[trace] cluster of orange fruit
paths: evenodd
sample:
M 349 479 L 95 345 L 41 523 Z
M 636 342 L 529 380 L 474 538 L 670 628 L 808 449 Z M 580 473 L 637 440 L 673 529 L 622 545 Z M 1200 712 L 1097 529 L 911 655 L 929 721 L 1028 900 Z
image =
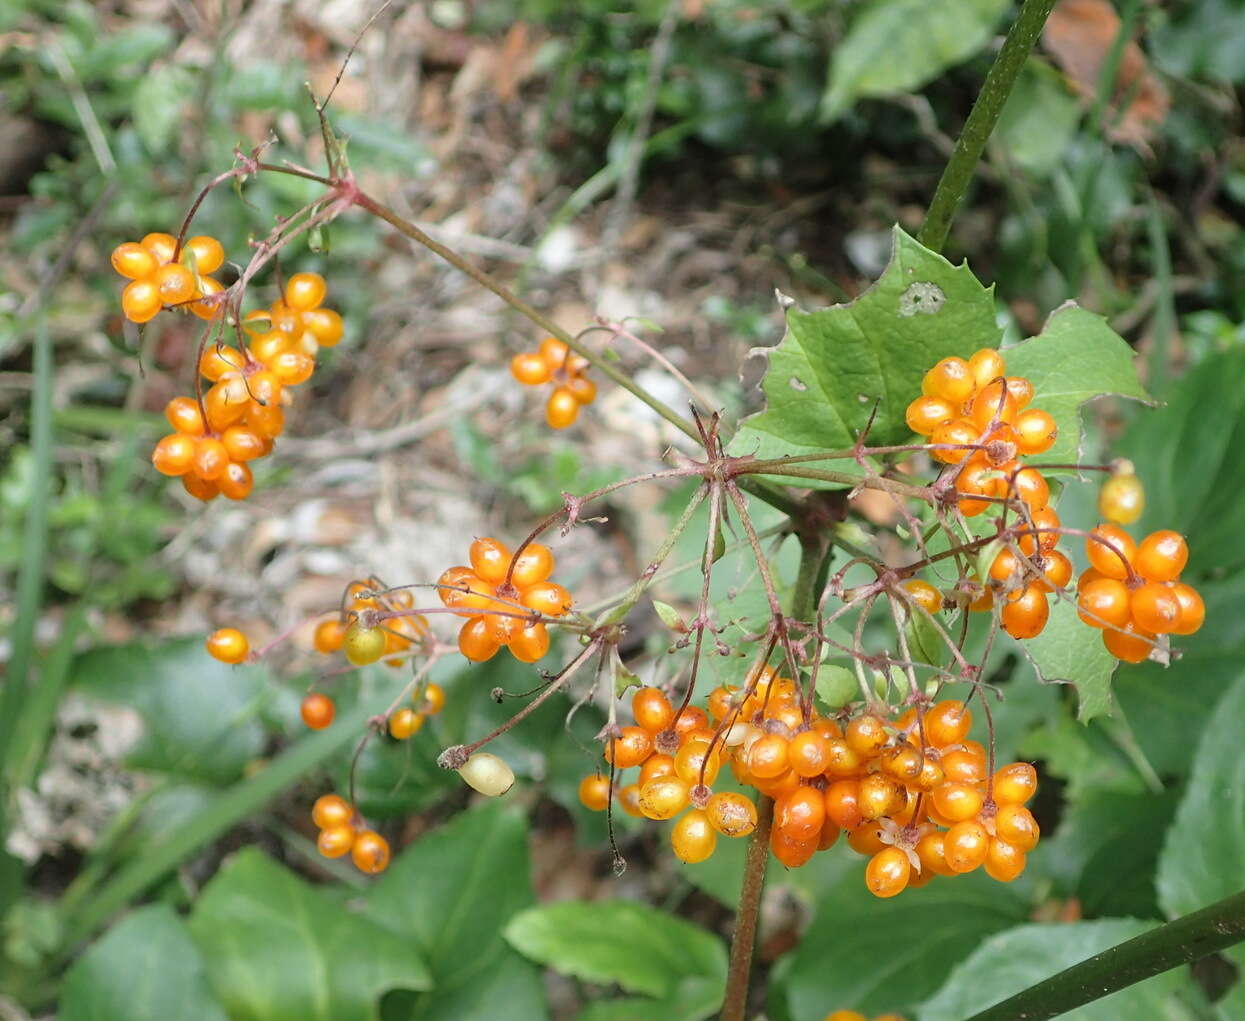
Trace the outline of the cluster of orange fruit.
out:
M 283 297 L 268 310 L 250 313 L 246 318 L 250 341 L 242 348 L 216 344 L 204 351 L 199 363 L 200 374 L 213 384 L 200 399 L 184 396 L 172 398 L 164 412 L 174 432 L 159 440 L 151 456 L 154 467 L 163 474 L 181 477 L 186 491 L 204 502 L 221 495 L 234 500 L 244 499 L 253 489 L 253 477 L 248 462 L 267 455 L 284 427 L 284 405 L 290 401 L 289 389 L 307 381 L 314 372 L 318 347 L 335 345 L 342 337 L 342 322 L 337 312 L 321 307 L 326 291 L 325 280 L 317 273 L 298 273 L 288 280 Z
M 567 428 L 575 422 L 581 407 L 589 404 L 595 399 L 597 387 L 584 373 L 590 364 L 587 360 L 571 351 L 564 342 L 549 336 L 542 341 L 537 351 L 523 352 L 514 356 L 510 364 L 511 374 L 521 383 L 532 386 L 554 383 L 546 404 L 546 420 L 549 426 L 556 429 Z
M 1179 580 L 1190 555 L 1184 537 L 1171 530 L 1154 531 L 1137 543 L 1120 525 L 1106 522 L 1095 528 L 1085 544 L 1090 566 L 1078 577 L 1077 598 L 1079 615 L 1084 622 L 1103 631 L 1103 644 L 1114 657 L 1134 664 L 1148 658 L 1158 636 L 1169 634 L 1185 636 L 1195 633 L 1204 623 L 1206 610 L 1201 596 L 1194 587 Z
M 469 618 L 461 627 L 458 640 L 459 649 L 466 658 L 478 663 L 490 659 L 504 646 L 521 662 L 532 663 L 545 656 L 551 641 L 543 617 L 558 618 L 570 611 L 573 602 L 568 590 L 549 579 L 556 562 L 549 548 L 530 542 L 516 555 L 495 538 L 478 538 L 469 549 L 469 565 L 450 566 L 436 582 L 442 603 L 460 616 Z
M 968 737 L 973 715 L 960 701 L 944 700 L 919 713 L 911 707 L 891 723 L 870 711 L 840 723 L 803 704 L 797 684 L 768 668 L 742 689 L 720 686 L 707 697 L 708 712 L 692 705 L 677 712 L 663 692 L 653 687 L 640 688 L 631 700 L 635 722 L 607 740 L 604 755 L 617 771 L 639 766 L 639 777 L 618 783 L 617 802 L 629 814 L 657 820 L 676 820 L 671 836 L 674 853 L 685 862 L 703 861 L 714 853 L 718 836 L 743 837 L 755 830 L 758 812 L 752 799 L 735 791 L 713 791 L 722 766 L 728 763 L 737 781 L 775 799 L 770 845 L 773 855 L 787 867 L 803 866 L 816 852 L 832 847 L 844 831 L 851 849 L 869 857 L 865 883 L 877 897 L 890 897 L 940 876 L 962 875 L 982 867 L 994 879 L 1007 882 L 1020 875 L 1039 836 L 1038 825 L 1024 804 L 1036 791 L 1036 771 L 1026 762 L 1011 763 L 990 775 L 986 749 Z M 580 800 L 589 809 L 604 810 L 611 790 L 607 778 L 596 773 L 581 780 Z
M 188 310 L 201 319 L 212 320 L 220 309 L 216 303 L 202 300 L 223 292 L 223 286 L 211 275 L 223 265 L 225 256 L 223 247 L 217 239 L 204 235 L 192 237 L 178 250 L 176 238 L 168 233 L 149 233 L 139 242 L 124 242 L 111 252 L 111 264 L 120 275 L 130 281 L 122 291 L 121 304 L 123 313 L 130 321 L 141 324 L 153 319 L 164 307 Z
M 386 839 L 365 825 L 349 802 L 335 794 L 325 794 L 315 801 L 312 811 L 312 818 L 319 830 L 316 846 L 322 855 L 328 858 L 338 858 L 350 853 L 353 862 L 358 869 L 368 875 L 374 875 L 386 870 L 390 860 L 390 848 Z

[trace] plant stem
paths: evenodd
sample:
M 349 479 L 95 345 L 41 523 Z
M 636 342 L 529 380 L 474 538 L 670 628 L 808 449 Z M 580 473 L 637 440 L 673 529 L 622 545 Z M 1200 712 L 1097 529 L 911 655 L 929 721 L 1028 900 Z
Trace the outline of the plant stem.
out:
M 957 210 L 970 184 L 977 164 L 1020 71 L 1033 48 L 1056 0 L 1025 0 L 1022 7 L 989 71 L 937 187 L 918 237 L 922 245 L 939 252 L 944 245 Z
M 769 840 L 774 804 L 772 797 L 761 795 L 758 804 L 758 822 L 747 851 L 743 881 L 737 913 L 736 927 L 731 946 L 725 995 L 719 1021 L 745 1021 L 753 953 L 766 870 L 770 853 Z
M 1055 1017 L 1182 964 L 1190 963 L 1245 940 L 1245 892 L 1241 892 L 1104 951 L 972 1016 L 968 1021 L 1012 1021 L 1019 1018 L 1035 1021 Z

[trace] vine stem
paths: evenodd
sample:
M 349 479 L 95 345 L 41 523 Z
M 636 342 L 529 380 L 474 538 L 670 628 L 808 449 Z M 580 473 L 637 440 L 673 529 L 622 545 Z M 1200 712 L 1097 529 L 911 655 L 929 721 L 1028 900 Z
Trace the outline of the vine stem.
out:
M 1245 941 L 1245 892 L 1240 892 L 1193 913 L 1174 920 L 1106 950 L 972 1016 L 968 1021 L 1008 1021 L 1019 1018 L 1035 1021 L 1055 1017 L 1175 967 L 1202 959 L 1219 950 Z
M 1055 0 L 1025 0 L 1021 9 L 991 67 L 938 184 L 918 237 L 920 243 L 935 251 L 940 251 L 946 242 L 952 222 L 968 188 L 983 151 L 1020 71 L 1033 48 L 1054 5 Z

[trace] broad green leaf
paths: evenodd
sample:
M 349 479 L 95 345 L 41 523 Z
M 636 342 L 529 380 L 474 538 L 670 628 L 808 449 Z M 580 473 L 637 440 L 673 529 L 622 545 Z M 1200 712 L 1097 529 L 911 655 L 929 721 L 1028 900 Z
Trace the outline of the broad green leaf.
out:
M 1199 743 L 1187 789 L 1168 834 L 1160 857 L 1157 883 L 1161 905 L 1170 917 L 1186 914 L 1236 892 L 1241 888 L 1239 866 L 1245 859 L 1245 759 L 1241 744 L 1241 722 L 1245 717 L 1245 675 L 1241 676 L 1216 705 Z
M 943 982 L 949 969 L 968 955 L 983 938 L 1016 925 L 1026 917 L 1029 905 L 1012 888 L 1004 887 L 979 874 L 934 882 L 890 900 L 878 900 L 866 889 L 859 861 L 828 890 L 793 956 L 785 978 L 788 1004 L 793 1018 L 823 1018 L 830 1004 L 847 1004 L 871 1015 L 891 1010 L 906 1014 Z M 896 938 L 901 933 L 921 934 L 911 939 Z
M 80 957 L 67 974 L 59 1003 L 59 1021 L 226 1021 L 226 1014 L 210 988 L 203 961 L 182 920 L 166 905 L 151 905 L 137 909 L 126 916 Z
M 1154 925 L 1129 919 L 1112 919 L 1068 924 L 1025 925 L 991 936 L 951 971 L 941 989 L 920 1007 L 915 1021 L 959 1021 L 1104 950 L 1148 931 Z M 1192 1016 L 1179 1005 L 1178 994 L 1195 991 L 1185 969 L 1174 969 L 1084 1006 L 1064 1016 L 1081 1021 L 1118 1021 L 1122 1018 L 1187 1018 Z
M 722 940 L 695 925 L 648 906 L 630 901 L 615 900 L 596 902 L 563 902 L 529 909 L 514 917 L 505 930 L 505 938 L 523 954 L 557 971 L 591 983 L 615 983 L 626 991 L 669 1001 L 687 978 L 708 979 L 724 990 L 727 954 Z
M 183 120 L 183 105 L 193 97 L 196 88 L 194 77 L 183 67 L 173 64 L 165 64 L 149 70 L 135 89 L 132 115 L 135 129 L 149 155 L 160 156 L 168 152 Z
M 548 1016 L 539 971 L 507 945 L 501 935 L 503 927 L 519 911 L 533 903 L 525 818 L 514 807 L 494 801 L 455 817 L 450 823 L 424 836 L 399 856 L 368 894 L 368 917 L 402 936 L 403 942 L 426 960 L 435 984 L 425 993 L 396 992 L 386 997 L 382 1013 L 386 1021 L 414 1019 L 445 1021 L 490 1021 L 503 1017 L 534 1021 Z
M 822 116 L 829 121 L 842 115 L 857 98 L 893 95 L 917 89 L 948 68 L 963 61 L 985 46 L 1004 12 L 1011 6 L 1008 0 L 875 0 L 860 7 L 861 13 L 833 53 L 829 85 L 822 103 Z
M 1053 415 L 1060 431 L 1051 450 L 1033 459 L 1042 463 L 1074 463 L 1080 460 L 1082 431 L 1080 417 L 1081 404 L 1105 394 L 1115 394 L 1148 402 L 1152 400 L 1138 380 L 1133 349 L 1108 326 L 1104 318 L 1069 302 L 1052 312 L 1039 335 L 1004 351 L 1008 374 L 1028 377 L 1034 387 L 1033 405 Z M 1058 474 L 1067 470 L 1052 469 L 1047 474 Z
M 1071 599 L 1051 599 L 1049 622 L 1039 636 L 1018 643 L 1043 682 L 1051 683 L 1068 683 L 1076 687 L 1079 700 L 1078 717 L 1085 723 L 1098 716 L 1110 714 L 1112 705 L 1110 681 L 1117 662 L 1106 650 L 1099 630 L 1089 627 L 1081 621 Z
M 233 1021 L 370 1021 L 378 1017 L 377 1000 L 387 989 L 427 989 L 432 984 L 428 968 L 411 941 L 343 905 L 339 899 L 316 889 L 251 847 L 231 859 L 202 892 L 190 920 L 190 930 L 206 961 L 211 984 Z
M 1147 507 L 1133 532 L 1137 537 L 1157 528 L 1171 528 L 1188 535 L 1190 544 L 1189 576 L 1228 571 L 1245 565 L 1245 544 L 1238 540 L 1245 527 L 1245 503 L 1230 480 L 1245 478 L 1245 349 L 1237 348 L 1214 355 L 1195 367 L 1168 392 L 1168 406 L 1140 417 L 1118 445 L 1118 453 L 1133 460 L 1147 493 Z
M 71 669 L 70 684 L 85 694 L 134 709 L 145 719 L 145 734 L 128 761 L 137 768 L 165 772 L 213 784 L 227 783 L 240 776 L 245 766 L 263 750 L 264 733 L 256 718 L 259 702 L 266 697 L 266 671 L 254 665 L 228 666 L 209 657 L 200 640 L 179 640 L 158 645 L 132 644 L 94 649 L 79 656 Z
M 1157 795 L 1152 791 L 1129 793 L 1110 790 L 1091 790 L 1070 799 L 1053 838 L 1043 840 L 1030 856 L 1030 868 L 1058 880 L 1061 894 L 1078 897 L 1085 917 L 1160 917 L 1155 884 L 1155 868 L 1165 831 L 1169 828 L 1181 791 L 1173 787 Z
M 993 140 L 1018 167 L 1036 176 L 1046 177 L 1057 167 L 1082 113 L 1082 104 L 1069 88 L 1065 77 L 1042 58 L 1031 56 L 1025 64 L 1006 102 L 992 136 Z
M 853 302 L 808 312 L 792 309 L 787 314 L 788 333 L 769 353 L 769 365 L 761 385 L 767 400 L 766 409 L 745 419 L 730 449 L 736 454 L 768 458 L 850 448 L 864 429 L 877 402 L 877 413 L 868 438 L 872 444 L 898 444 L 912 437 L 904 419 L 907 406 L 920 393 L 923 374 L 941 358 L 951 355 L 967 357 L 980 347 L 996 347 L 1002 334 L 996 322 L 992 289 L 983 288 L 966 265 L 955 266 L 896 227 L 891 262 L 875 284 Z M 839 471 L 855 471 L 852 460 L 820 462 L 818 466 Z M 800 484 L 831 488 L 828 484 L 800 480 Z
M 852 669 L 836 664 L 821 664 L 817 673 L 816 694 L 829 709 L 837 709 L 860 697 L 860 688 L 856 673 Z
M 639 997 L 593 1002 L 577 1016 L 577 1021 L 700 1021 L 715 1015 L 723 999 L 723 983 L 719 980 L 693 976 L 688 976 L 681 980 L 674 996 L 668 1000 L 658 1000 Z

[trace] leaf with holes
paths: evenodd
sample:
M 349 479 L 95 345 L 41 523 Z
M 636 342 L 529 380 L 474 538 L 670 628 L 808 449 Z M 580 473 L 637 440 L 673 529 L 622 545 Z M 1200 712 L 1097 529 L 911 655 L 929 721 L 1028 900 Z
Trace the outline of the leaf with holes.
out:
M 851 448 L 877 408 L 867 441 L 876 445 L 900 444 L 912 438 L 904 417 L 909 403 L 920 394 L 923 374 L 939 360 L 951 355 L 967 357 L 981 347 L 997 347 L 1001 335 L 996 320 L 992 288 L 985 288 L 965 265 L 956 266 L 895 227 L 891 261 L 879 279 L 854 302 L 811 311 L 788 310 L 786 337 L 769 352 L 769 364 L 761 385 L 767 400 L 766 409 L 745 419 L 731 446 L 733 454 L 769 458 Z M 860 471 L 849 458 L 817 465 L 856 474 Z M 798 484 L 824 488 L 843 488 L 840 484 L 800 479 Z
M 1104 318 L 1069 302 L 1052 312 L 1040 334 L 1004 351 L 1008 374 L 1027 377 L 1035 387 L 1031 406 L 1043 409 L 1054 417 L 1059 433 L 1053 448 L 1032 460 L 1044 463 L 1074 463 L 1080 460 L 1082 434 L 1080 408 L 1086 402 L 1107 394 L 1114 394 L 1153 404 L 1153 400 L 1138 380 L 1133 349 L 1111 329 Z M 1045 474 L 1069 473 L 1071 469 L 1046 469 Z

